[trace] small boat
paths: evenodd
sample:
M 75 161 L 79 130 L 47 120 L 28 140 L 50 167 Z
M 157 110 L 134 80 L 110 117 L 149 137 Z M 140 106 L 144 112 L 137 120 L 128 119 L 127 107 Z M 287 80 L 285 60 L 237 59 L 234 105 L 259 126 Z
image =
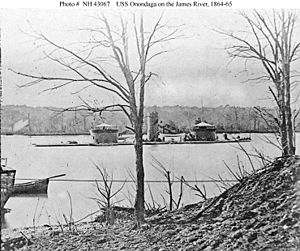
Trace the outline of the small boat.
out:
M 15 195 L 28 194 L 47 194 L 48 186 L 50 179 L 60 177 L 65 176 L 65 174 L 61 174 L 61 175 L 52 176 L 44 179 L 40 179 L 28 182 L 16 184 L 14 186 L 13 193 L 14 197 Z
M 7 167 L 7 158 L 1 158 L 1 214 L 5 212 L 4 207 L 6 203 L 11 195 L 13 191 L 15 179 L 16 170 Z M 2 162 L 3 161 L 6 163 L 2 164 Z
M 47 178 L 45 179 L 37 180 L 24 183 L 15 184 L 14 187 L 13 191 L 13 195 L 24 194 L 46 194 L 48 189 L 49 179 Z

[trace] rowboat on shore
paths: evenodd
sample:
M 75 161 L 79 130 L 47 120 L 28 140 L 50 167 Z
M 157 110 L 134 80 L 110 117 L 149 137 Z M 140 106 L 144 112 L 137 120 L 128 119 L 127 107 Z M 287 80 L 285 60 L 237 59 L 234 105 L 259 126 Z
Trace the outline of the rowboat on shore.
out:
M 4 213 L 4 207 L 6 203 L 11 195 L 13 191 L 15 179 L 16 170 L 7 167 L 7 159 L 5 158 L 1 158 L 1 214 Z M 2 161 L 5 161 L 3 164 Z
M 65 174 L 61 174 L 61 175 L 52 176 L 44 179 L 40 179 L 28 182 L 23 183 L 15 184 L 13 190 L 13 196 L 17 195 L 28 194 L 47 194 L 49 181 L 54 178 L 65 176 Z

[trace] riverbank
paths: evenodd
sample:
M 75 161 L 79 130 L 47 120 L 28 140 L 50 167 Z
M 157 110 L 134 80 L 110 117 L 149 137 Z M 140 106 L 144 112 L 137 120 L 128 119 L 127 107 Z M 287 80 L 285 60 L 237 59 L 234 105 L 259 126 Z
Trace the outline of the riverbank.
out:
M 218 196 L 196 204 L 186 206 L 176 211 L 159 213 L 146 218 L 147 222 L 139 229 L 135 229 L 130 212 L 121 212 L 114 225 L 106 225 L 98 216 L 98 222 L 82 223 L 72 226 L 46 226 L 35 229 L 31 228 L 7 230 L 2 231 L 2 239 L 1 250 L 5 250 L 4 246 L 18 245 L 24 250 L 162 250 L 278 250 L 300 250 L 300 240 L 296 237 L 300 235 L 300 156 L 286 159 L 278 159 L 264 169 L 244 178 L 237 184 L 233 186 Z

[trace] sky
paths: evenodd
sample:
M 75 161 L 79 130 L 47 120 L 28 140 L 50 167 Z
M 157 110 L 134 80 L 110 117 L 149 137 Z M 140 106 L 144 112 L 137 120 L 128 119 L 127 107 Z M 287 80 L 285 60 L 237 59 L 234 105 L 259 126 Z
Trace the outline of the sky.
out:
M 169 51 L 154 59 L 147 67 L 158 75 L 147 85 L 145 102 L 147 106 L 158 105 L 205 106 L 216 107 L 222 105 L 247 106 L 275 106 L 267 90 L 270 83 L 263 83 L 245 82 L 255 73 L 262 72 L 261 64 L 248 64 L 246 72 L 244 61 L 240 59 L 231 61 L 225 48 L 234 42 L 214 30 L 239 31 L 247 30 L 245 23 L 236 9 L 196 10 L 174 10 L 166 9 L 163 13 L 163 20 L 173 27 L 180 27 L 182 36 L 163 45 L 160 49 Z M 1 32 L 3 105 L 53 106 L 58 107 L 68 107 L 81 104 L 81 98 L 92 102 L 96 99 L 99 104 L 109 104 L 119 102 L 116 97 L 102 90 L 89 87 L 78 94 L 73 94 L 84 86 L 72 85 L 53 91 L 42 92 L 52 84 L 43 83 L 32 87 L 20 88 L 19 86 L 28 82 L 27 78 L 17 75 L 13 71 L 36 74 L 56 76 L 70 73 L 61 71 L 60 67 L 44 58 L 43 51 L 49 51 L 49 47 L 43 46 L 29 35 L 36 31 L 41 32 L 59 44 L 75 49 L 82 48 L 83 44 L 78 43 L 89 40 L 87 34 L 79 30 L 88 27 L 98 27 L 98 21 L 94 17 L 100 12 L 95 10 L 33 9 L 1 9 Z M 117 12 L 110 10 L 103 13 L 108 17 L 112 24 L 118 25 L 119 15 L 126 17 L 133 12 L 140 12 L 140 10 L 121 11 Z M 144 11 L 146 27 L 151 27 L 162 11 Z M 115 65 L 104 64 L 106 68 L 116 76 L 118 70 Z M 102 55 L 100 49 L 95 56 Z M 133 58 L 137 56 L 133 52 L 130 56 Z M 249 13 L 253 10 L 244 10 Z M 131 45 L 135 42 L 130 40 Z

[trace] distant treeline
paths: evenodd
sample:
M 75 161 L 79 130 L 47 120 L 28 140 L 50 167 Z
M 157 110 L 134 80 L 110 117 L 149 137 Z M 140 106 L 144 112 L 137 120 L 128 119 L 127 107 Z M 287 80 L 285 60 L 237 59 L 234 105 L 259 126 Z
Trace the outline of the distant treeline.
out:
M 2 106 L 1 133 L 11 133 L 14 124 L 19 121 L 29 119 L 29 126 L 19 131 L 20 134 L 34 133 L 39 134 L 64 133 L 68 134 L 77 133 L 86 133 L 91 128 L 98 124 L 104 122 L 116 126 L 120 132 L 124 132 L 129 123 L 126 117 L 121 113 L 103 113 L 101 119 L 98 114 L 94 114 L 87 111 L 58 112 L 61 108 L 47 107 L 35 107 L 10 105 L 8 106 Z M 154 111 L 158 112 L 160 123 L 176 125 L 180 130 L 185 131 L 190 129 L 194 125 L 196 120 L 201 120 L 215 125 L 218 131 L 237 132 L 235 131 L 269 132 L 273 130 L 267 125 L 274 122 L 270 120 L 266 121 L 256 112 L 254 108 L 248 107 L 236 107 L 227 105 L 216 107 L 195 107 L 169 106 L 157 107 L 159 106 L 146 107 L 144 132 L 146 132 L 147 124 L 147 117 L 148 113 Z M 268 113 L 276 114 L 276 110 L 268 108 Z M 296 123 L 298 131 L 300 129 L 300 119 Z

